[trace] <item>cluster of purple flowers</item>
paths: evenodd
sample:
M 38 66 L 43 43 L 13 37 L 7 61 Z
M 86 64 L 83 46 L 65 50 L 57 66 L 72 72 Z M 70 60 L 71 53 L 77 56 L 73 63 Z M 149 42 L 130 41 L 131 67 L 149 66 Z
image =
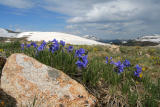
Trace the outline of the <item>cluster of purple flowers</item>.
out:
M 125 67 L 130 67 L 131 64 L 129 60 L 126 59 L 123 63 Z
M 140 73 L 142 72 L 142 68 L 137 64 L 135 68 L 136 68 L 136 71 L 134 71 L 134 75 L 137 77 L 140 77 Z
M 30 44 L 26 44 L 26 47 L 29 48 L 32 46 L 35 48 L 39 47 L 38 46 L 35 42 L 31 42 Z M 25 44 L 23 44 L 25 43 L 21 44 L 21 49 L 24 50 Z
M 86 49 L 81 48 L 75 51 L 75 57 L 79 58 L 77 59 L 79 60 L 75 63 L 78 67 L 79 68 L 86 68 L 88 63 L 88 59 L 86 58 L 88 58 L 87 53 L 85 50 Z M 118 61 L 119 62 L 114 62 L 112 59 L 112 57 L 108 58 L 107 56 L 106 59 L 106 63 L 109 64 L 113 64 L 115 66 L 115 70 L 113 71 L 118 72 L 118 74 L 122 73 L 124 70 L 124 68 L 128 67 L 132 66 L 131 65 L 130 61 L 126 59 L 124 62 Z M 61 45 L 63 47 L 65 46 L 65 42 L 61 40 L 59 45 L 58 41 L 55 39 L 51 41 L 51 45 L 49 45 L 49 51 L 51 51 L 53 53 L 58 50 L 59 50 Z M 26 45 L 27 48 L 31 47 L 32 45 L 35 49 L 36 47 L 36 53 L 40 51 L 42 51 L 46 48 L 47 44 L 44 40 L 41 45 L 38 48 L 38 46 L 35 42 L 31 42 L 31 43 Z M 135 68 L 136 70 L 135 69 L 134 74 L 136 77 L 140 77 L 140 73 L 142 72 L 142 68 L 138 65 L 137 64 Z M 68 46 L 70 47 L 64 47 L 66 48 L 68 53 L 73 52 L 74 48 L 73 46 Z M 21 44 L 21 49 L 24 50 L 25 44 Z
M 75 51 L 75 57 L 78 57 L 78 61 L 75 63 L 78 67 L 79 68 L 86 68 L 88 63 L 88 58 L 87 60 L 88 56 L 86 54 L 84 49 L 83 48 L 79 48 L 81 49 Z
M 47 42 L 43 41 L 41 45 L 38 47 L 38 45 L 34 42 L 29 43 L 31 44 L 26 44 L 26 47 L 29 48 L 32 46 L 38 50 L 36 51 L 43 51 L 46 47 L 47 46 Z M 60 46 L 57 40 L 55 39 L 51 41 L 52 43 L 49 47 L 49 51 L 51 51 L 53 53 L 58 50 Z M 65 46 L 65 42 L 61 40 L 60 43 L 63 47 Z M 25 44 L 21 44 L 21 49 L 24 50 Z M 69 50 L 71 50 L 70 48 Z
M 116 67 L 115 71 L 119 73 L 119 74 L 123 72 L 124 70 L 124 68 L 129 67 L 130 67 L 131 64 L 129 63 L 131 62 L 126 59 L 124 62 L 121 63 L 121 61 L 116 62 L 112 61 L 112 57 L 111 56 L 109 61 L 109 59 L 110 58 L 106 57 L 106 63 L 108 64 L 110 62 L 110 64 L 114 64 Z
M 65 46 L 65 42 L 61 40 L 59 44 L 58 41 L 55 39 L 53 39 L 53 40 L 49 42 L 49 43 L 47 43 L 44 41 L 42 42 L 40 46 L 38 46 L 35 42 L 31 42 L 31 44 L 27 44 L 26 47 L 28 48 L 32 46 L 35 48 L 36 48 L 36 53 L 42 51 L 46 48 L 47 44 L 50 44 L 49 47 L 49 52 L 50 50 L 53 54 L 56 50 L 57 52 L 60 48 L 61 45 L 63 50 L 64 45 Z M 75 57 L 78 57 L 78 61 L 75 63 L 78 67 L 79 68 L 86 68 L 88 63 L 87 57 L 88 57 L 86 54 L 85 50 L 83 48 L 79 48 L 81 49 L 75 51 Z M 68 46 L 70 47 L 65 47 L 67 51 L 68 53 L 73 52 L 74 48 L 73 46 Z M 21 44 L 21 49 L 24 50 L 25 45 L 23 44 Z M 51 42 L 51 44 L 50 43 Z
M 121 61 L 115 62 L 112 61 L 112 57 L 110 57 L 110 59 L 108 57 L 106 57 L 106 62 L 107 64 L 109 63 L 109 64 L 114 64 L 116 67 L 115 71 L 119 73 L 118 74 L 122 73 L 124 71 L 124 68 L 126 68 L 126 67 L 130 67 L 131 65 L 130 61 L 126 59 L 122 64 Z M 135 68 L 136 70 L 134 71 L 134 74 L 136 77 L 140 77 L 140 74 L 142 72 L 142 68 L 139 65 L 136 65 L 136 67 Z M 109 62 L 110 62 L 110 63 Z
M 107 56 L 106 58 L 106 63 L 109 64 L 107 63 L 113 64 L 115 62 L 112 61 L 112 57 L 108 58 Z
M 113 64 L 116 66 L 118 73 L 122 73 L 123 72 L 125 67 L 123 63 L 120 62 L 122 61 L 119 61 Z M 115 71 L 116 71 L 116 70 L 115 69 Z
M 119 61 L 115 63 L 113 63 L 116 67 L 118 71 L 118 73 L 122 73 L 124 70 L 124 68 L 128 67 L 132 64 L 129 63 L 131 62 L 126 59 L 122 64 L 121 61 Z

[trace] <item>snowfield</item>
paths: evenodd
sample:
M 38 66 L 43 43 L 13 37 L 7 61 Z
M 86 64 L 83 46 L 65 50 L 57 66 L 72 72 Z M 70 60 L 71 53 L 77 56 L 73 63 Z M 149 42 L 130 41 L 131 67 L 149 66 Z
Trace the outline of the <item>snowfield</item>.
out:
M 107 44 L 99 42 L 92 40 L 77 36 L 69 34 L 57 32 L 21 32 L 23 33 L 19 33 L 17 36 L 17 38 L 26 37 L 27 37 L 27 40 L 32 41 L 30 40 L 35 41 L 40 41 L 45 40 L 46 42 L 51 41 L 54 39 L 58 40 L 58 41 L 62 40 L 66 42 L 67 44 L 80 45 L 110 45 L 108 44 Z
M 40 41 L 45 40 L 46 42 L 51 41 L 54 39 L 58 40 L 58 41 L 62 40 L 66 42 L 67 44 L 80 45 L 106 45 L 110 46 L 110 44 L 102 43 L 94 40 L 81 37 L 74 35 L 64 33 L 58 32 L 30 32 L 14 33 L 9 33 L 6 29 L 0 28 L 0 37 L 6 37 L 13 38 L 11 37 L 19 38 L 26 37 L 28 41 Z

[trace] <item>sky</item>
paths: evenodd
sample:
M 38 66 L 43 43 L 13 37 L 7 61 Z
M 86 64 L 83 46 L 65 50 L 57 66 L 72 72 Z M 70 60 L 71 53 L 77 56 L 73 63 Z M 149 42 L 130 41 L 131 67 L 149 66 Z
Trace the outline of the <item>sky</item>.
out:
M 129 39 L 136 38 L 140 36 L 158 34 L 160 34 L 160 0 L 0 0 L 0 28 L 5 28 L 14 30 L 19 31 L 39 31 L 60 32 L 64 32 L 80 36 L 88 35 L 95 36 L 102 39 Z

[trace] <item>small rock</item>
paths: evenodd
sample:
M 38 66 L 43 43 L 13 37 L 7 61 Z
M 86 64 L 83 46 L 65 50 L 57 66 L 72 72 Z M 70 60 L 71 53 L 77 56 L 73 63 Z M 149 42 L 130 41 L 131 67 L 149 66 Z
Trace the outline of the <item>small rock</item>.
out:
M 33 103 L 35 99 L 35 104 L 36 106 L 45 107 L 60 107 L 58 106 L 65 107 L 82 107 L 86 105 L 85 101 L 87 100 L 88 102 L 87 106 L 92 107 L 94 107 L 97 101 L 97 99 L 86 91 L 86 89 L 80 84 L 71 78 L 61 71 L 58 70 L 45 65 L 30 57 L 23 54 L 12 54 L 7 60 L 2 72 L 1 83 L 1 88 L 8 94 L 15 98 L 17 102 L 16 106 L 25 106 L 33 104 Z M 79 95 L 83 96 L 83 98 L 78 98 Z
M 120 52 L 120 51 L 119 47 L 121 46 L 115 45 L 111 45 L 109 49 L 110 49 L 110 51 L 117 53 L 115 52 Z
M 148 54 L 145 55 L 149 58 L 150 58 L 150 55 Z

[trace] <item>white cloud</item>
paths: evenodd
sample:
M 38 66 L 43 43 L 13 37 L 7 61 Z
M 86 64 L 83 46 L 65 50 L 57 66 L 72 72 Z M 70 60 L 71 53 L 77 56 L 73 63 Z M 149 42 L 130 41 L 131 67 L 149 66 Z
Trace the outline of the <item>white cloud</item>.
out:
M 159 20 L 160 15 L 159 10 L 160 12 L 160 2 L 157 0 L 133 0 L 135 1 L 127 0 L 118 0 L 114 1 L 111 1 L 100 3 L 93 4 L 92 7 L 83 14 L 81 14 L 74 16 L 67 20 L 67 22 L 76 28 L 69 28 L 74 30 L 76 29 L 80 29 L 82 33 L 83 32 L 82 27 L 86 27 L 88 34 L 95 34 L 96 32 L 96 35 L 102 38 L 134 38 L 134 36 L 140 36 L 136 34 L 152 33 L 160 33 L 159 29 L 160 27 L 160 18 Z
M 43 6 L 42 4 L 42 7 L 48 10 L 52 11 L 56 12 L 54 11 L 59 12 L 70 16 L 74 16 L 81 15 L 87 12 L 87 10 L 89 10 L 95 2 L 96 1 L 98 0 L 44 0 L 45 1 Z
M 101 3 L 93 5 L 93 9 L 92 7 L 89 12 L 86 12 L 84 16 L 77 16 L 72 18 L 67 21 L 73 23 L 86 22 L 90 22 L 107 21 L 113 21 L 128 20 L 126 19 L 132 18 L 137 14 L 139 13 L 140 9 L 138 11 L 138 6 L 137 8 L 134 4 L 127 1 L 117 0 L 119 1 L 114 1 L 103 3 Z
M 32 2 L 29 0 L 0 0 L 0 4 L 5 5 L 16 8 L 31 8 L 33 6 L 33 2 Z

